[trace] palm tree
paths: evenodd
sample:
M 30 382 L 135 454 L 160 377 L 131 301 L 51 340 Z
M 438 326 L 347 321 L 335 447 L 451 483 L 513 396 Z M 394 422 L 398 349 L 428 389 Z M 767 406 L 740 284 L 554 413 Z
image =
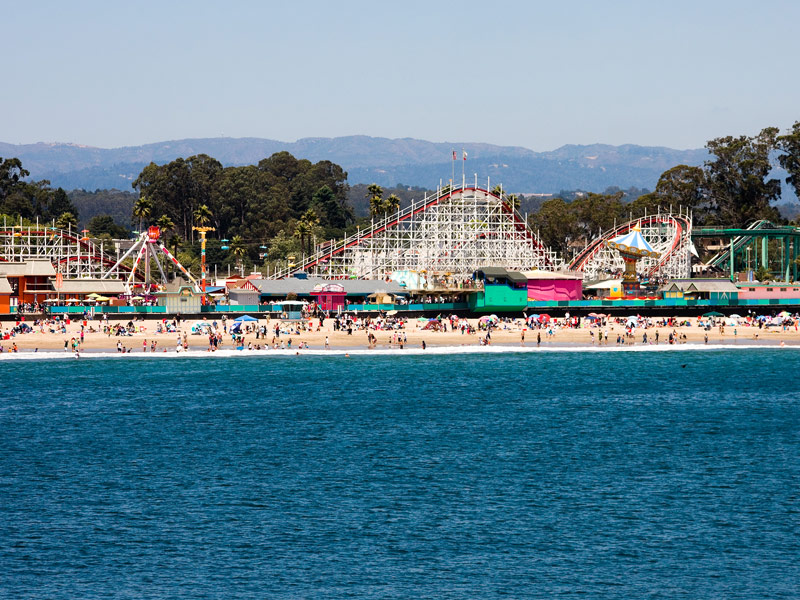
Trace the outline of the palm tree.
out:
M 370 206 L 370 214 L 373 216 L 383 213 L 383 201 L 382 196 L 384 188 L 374 183 L 367 187 L 368 192 L 366 196 L 369 200 Z
M 167 215 L 163 215 L 156 221 L 156 225 L 161 229 L 161 233 L 163 237 L 166 237 L 166 233 L 171 231 L 175 228 L 175 224 L 173 220 Z
M 194 211 L 193 216 L 196 224 L 200 226 L 205 226 L 212 221 L 213 215 L 211 211 L 206 204 L 202 204 Z
M 73 229 L 77 230 L 78 222 L 75 216 L 72 212 L 64 212 L 56 219 L 55 226 L 60 229 Z
M 142 196 L 135 202 L 133 207 L 132 216 L 138 220 L 139 224 L 139 230 L 141 233 L 142 227 L 142 222 L 150 217 L 153 206 L 152 202 L 148 197 Z
M 386 213 L 393 213 L 397 211 L 400 207 L 400 198 L 394 194 L 392 194 L 386 199 L 384 207 Z
M 169 238 L 168 244 L 172 249 L 174 256 L 177 256 L 179 246 L 182 240 L 178 235 L 174 234 Z
M 305 253 L 305 242 L 306 238 L 311 232 L 311 226 L 308 221 L 301 217 L 296 223 L 294 232 L 294 236 L 299 238 L 300 242 L 301 250 Z
M 196 225 L 202 227 L 208 226 L 212 219 L 213 215 L 211 211 L 206 204 L 201 204 L 193 213 L 193 217 Z M 194 229 L 192 229 L 192 243 L 194 240 Z
M 172 234 L 166 242 L 167 247 L 171 247 L 173 256 L 177 258 L 178 248 L 182 240 L 178 235 Z M 174 273 L 174 264 L 170 259 L 169 266 L 170 274 Z
M 303 213 L 298 222 L 298 226 L 301 230 L 301 234 L 297 234 L 301 239 L 301 251 L 306 252 L 306 247 L 304 241 L 307 238 L 309 242 L 308 254 L 311 254 L 311 239 L 314 233 L 315 228 L 319 224 L 320 220 L 315 211 L 316 210 L 310 208 Z
M 234 235 L 230 242 L 230 247 L 232 252 L 236 258 L 237 265 L 237 269 L 242 273 L 242 260 L 246 254 L 246 248 L 242 238 L 240 235 Z

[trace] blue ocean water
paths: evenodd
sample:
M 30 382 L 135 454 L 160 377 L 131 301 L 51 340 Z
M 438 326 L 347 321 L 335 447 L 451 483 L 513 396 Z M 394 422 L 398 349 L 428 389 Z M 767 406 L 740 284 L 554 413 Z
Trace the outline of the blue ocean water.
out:
M 666 352 L 567 352 L 413 355 L 242 356 L 234 358 L 130 358 L 0 361 L 0 598 L 25 598 L 709 598 L 800 598 L 800 399 L 795 378 L 798 351 L 789 348 Z

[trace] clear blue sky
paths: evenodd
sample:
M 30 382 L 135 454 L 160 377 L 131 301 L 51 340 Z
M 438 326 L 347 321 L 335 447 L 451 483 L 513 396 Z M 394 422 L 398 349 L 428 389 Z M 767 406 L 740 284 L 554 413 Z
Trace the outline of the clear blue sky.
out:
M 0 42 L 4 66 L 0 142 L 58 141 L 112 147 L 191 137 L 264 137 L 286 141 L 357 134 L 459 142 L 484 142 L 548 150 L 569 143 L 630 143 L 692 149 L 719 135 L 753 134 L 769 124 L 785 129 L 800 118 L 799 36 L 800 1 L 733 1 L 435 2 L 342 2 L 66 1 L 4 3 Z

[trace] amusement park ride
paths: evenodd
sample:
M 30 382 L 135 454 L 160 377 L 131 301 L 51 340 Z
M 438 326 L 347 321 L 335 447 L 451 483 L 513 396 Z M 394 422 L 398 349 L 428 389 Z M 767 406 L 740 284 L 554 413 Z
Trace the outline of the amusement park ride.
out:
M 683 213 L 660 213 L 621 225 L 590 243 L 571 263 L 566 264 L 544 245 L 502 190 L 492 191 L 488 180 L 485 188 L 479 187 L 477 177 L 473 185 L 444 186 L 405 207 L 372 222 L 369 226 L 341 240 L 321 244 L 317 253 L 290 261 L 287 267 L 272 274 L 271 278 L 280 279 L 301 272 L 330 279 L 386 279 L 400 272 L 414 272 L 453 281 L 468 280 L 476 270 L 490 266 L 500 266 L 514 270 L 554 270 L 566 268 L 583 273 L 585 280 L 599 279 L 621 271 L 628 263 L 608 242 L 639 227 L 641 236 L 651 249 L 634 264 L 643 277 L 689 277 L 691 261 L 691 216 Z M 205 256 L 202 252 L 199 283 L 162 243 L 160 228 L 152 227 L 138 235 L 122 255 L 119 245 L 131 242 L 115 241 L 117 259 L 107 256 L 109 243 L 97 243 L 83 233 L 38 224 L 34 226 L 6 226 L 0 233 L 0 261 L 50 260 L 58 273 L 71 278 L 124 279 L 126 291 L 143 285 L 145 291 L 168 280 L 162 261 L 170 261 L 200 291 L 205 290 Z M 197 227 L 202 243 L 211 228 Z
M 135 256 L 134 262 L 127 275 L 125 286 L 127 292 L 131 293 L 140 263 L 144 260 L 144 285 L 150 288 L 153 284 L 151 269 L 151 260 L 155 263 L 164 283 L 169 281 L 159 258 L 159 252 L 163 253 L 197 288 L 198 283 L 187 269 L 183 267 L 177 259 L 173 256 L 162 242 L 160 228 L 156 226 L 150 226 L 147 231 L 140 234 L 128 250 L 102 275 L 101 279 L 119 278 L 123 262 L 128 256 Z
M 567 269 L 584 273 L 584 280 L 607 279 L 624 270 L 629 280 L 629 288 L 633 289 L 637 274 L 643 278 L 681 278 L 690 276 L 691 254 L 695 252 L 691 240 L 691 216 L 683 211 L 653 214 L 621 225 L 595 239 L 568 264 L 547 249 L 501 190 L 497 194 L 479 186 L 476 178 L 474 185 L 446 186 L 375 222 L 370 226 L 340 241 L 323 244 L 320 251 L 276 272 L 272 277 L 279 279 L 300 272 L 331 279 L 361 278 L 372 279 L 386 278 L 405 271 L 449 276 L 457 280 L 471 277 L 476 270 L 490 266 L 502 266 L 514 271 Z M 636 228 L 636 237 L 647 250 L 637 255 L 635 262 L 608 243 L 615 239 L 629 234 Z
M 97 243 L 88 236 L 86 231 L 81 232 L 70 228 L 64 230 L 44 224 L 9 226 L 6 222 L 0 232 L 0 262 L 24 262 L 34 260 L 49 260 L 58 274 L 63 278 L 75 279 L 118 280 L 124 278 L 126 291 L 132 293 L 134 286 L 141 286 L 145 293 L 168 280 L 162 262 L 165 258 L 173 263 L 195 286 L 199 286 L 195 279 L 168 250 L 161 241 L 161 233 L 159 227 L 152 227 L 137 236 L 128 249 L 116 260 L 108 255 L 107 251 L 123 241 Z M 153 263 L 161 277 L 157 280 L 151 271 Z M 130 256 L 133 261 L 126 261 Z
M 657 259 L 661 256 L 660 252 L 655 252 L 652 247 L 642 236 L 640 226 L 638 222 L 628 233 L 606 242 L 607 247 L 618 252 L 624 263 L 624 269 L 622 285 L 626 295 L 635 295 L 640 287 L 639 278 L 636 271 L 636 264 L 640 259 L 647 258 Z
M 300 273 L 331 279 L 387 279 L 405 273 L 425 274 L 426 278 L 456 282 L 471 278 L 478 269 L 495 266 L 517 271 L 566 269 L 582 274 L 584 282 L 615 278 L 624 273 L 623 287 L 634 294 L 640 280 L 661 280 L 691 277 L 692 255 L 697 256 L 692 238 L 717 237 L 730 240 L 728 251 L 711 260 L 712 266 L 729 266 L 733 279 L 735 269 L 748 268 L 751 250 L 756 265 L 778 264 L 767 252 L 779 246 L 781 276 L 796 279 L 800 253 L 800 229 L 777 228 L 763 221 L 745 230 L 693 230 L 691 213 L 683 210 L 656 213 L 624 223 L 597 236 L 568 263 L 546 247 L 500 188 L 480 187 L 476 176 L 474 183 L 467 184 L 462 175 L 461 185 L 440 185 L 437 190 L 379 219 L 341 240 L 322 243 L 314 255 L 292 258 L 284 269 L 277 269 L 269 278 L 280 279 Z M 159 227 L 150 227 L 131 241 L 97 242 L 84 233 L 70 228 L 62 230 L 49 225 L 8 225 L 4 220 L 0 235 L 0 261 L 19 262 L 48 259 L 63 278 L 124 280 L 128 293 L 135 287 L 146 292 L 168 280 L 163 261 L 169 261 L 201 292 L 205 290 L 206 272 L 204 245 L 210 227 L 197 227 L 203 248 L 199 281 L 171 254 L 162 241 Z M 116 249 L 115 259 L 107 252 Z
M 470 278 L 475 271 L 483 267 L 501 265 L 512 270 L 553 269 L 557 262 L 555 254 L 544 246 L 502 191 L 498 194 L 479 187 L 476 177 L 474 185 L 444 186 L 405 207 L 372 222 L 370 226 L 342 240 L 323 244 L 320 251 L 276 272 L 272 278 L 279 279 L 300 272 L 331 279 L 386 279 L 399 271 L 446 275 L 455 280 Z

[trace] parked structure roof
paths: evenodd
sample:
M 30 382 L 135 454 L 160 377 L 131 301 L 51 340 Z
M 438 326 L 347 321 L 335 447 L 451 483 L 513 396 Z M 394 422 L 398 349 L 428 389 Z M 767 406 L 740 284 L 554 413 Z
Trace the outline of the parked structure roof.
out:
M 50 260 L 28 260 L 24 262 L 0 262 L 0 275 L 21 276 L 55 276 L 56 272 Z

